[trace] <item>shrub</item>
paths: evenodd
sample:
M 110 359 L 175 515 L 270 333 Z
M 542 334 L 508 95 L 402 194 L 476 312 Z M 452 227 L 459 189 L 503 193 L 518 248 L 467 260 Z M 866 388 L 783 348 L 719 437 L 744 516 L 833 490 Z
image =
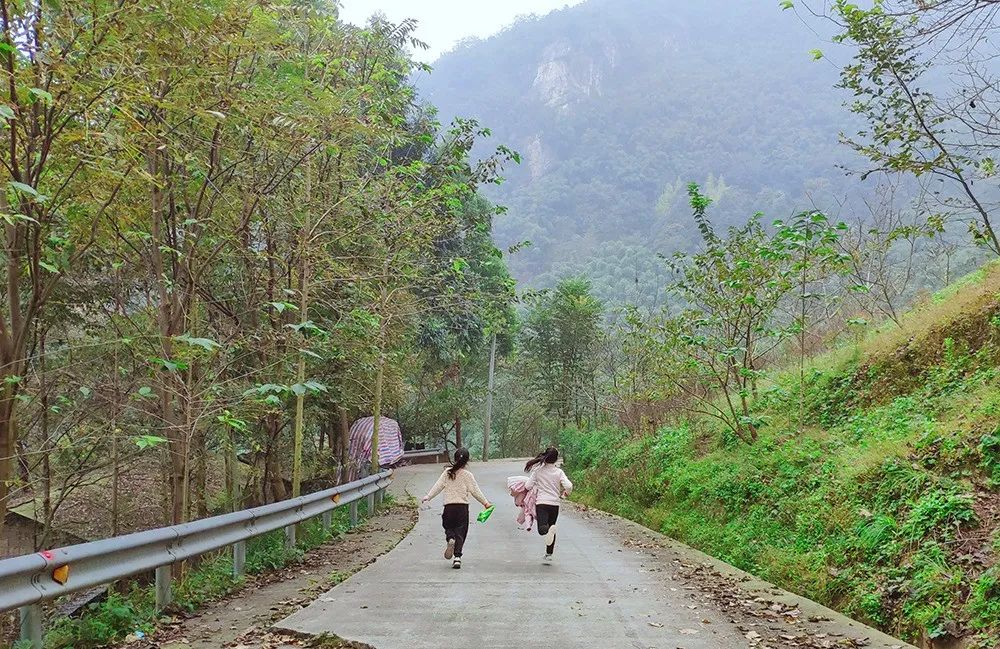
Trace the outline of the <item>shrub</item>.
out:
M 58 621 L 46 635 L 45 646 L 52 649 L 69 649 L 85 647 L 103 647 L 125 637 L 136 630 L 151 632 L 156 615 L 151 589 L 136 589 L 128 594 L 112 592 L 105 601 L 88 605 L 80 619 L 63 619 Z
M 971 617 L 971 626 L 978 630 L 1000 628 L 1000 568 L 994 566 L 981 575 L 973 584 L 968 606 Z
M 950 538 L 960 523 L 974 521 L 973 496 L 966 493 L 959 493 L 953 489 L 942 489 L 938 488 L 927 492 L 914 503 L 908 517 L 901 530 L 904 538 L 910 541 L 917 541 L 927 536 Z

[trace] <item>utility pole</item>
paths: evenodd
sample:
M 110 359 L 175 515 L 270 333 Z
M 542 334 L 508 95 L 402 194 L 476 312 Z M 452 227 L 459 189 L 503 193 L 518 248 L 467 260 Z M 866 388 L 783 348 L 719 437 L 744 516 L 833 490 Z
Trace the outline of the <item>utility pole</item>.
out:
M 491 346 L 488 381 L 487 404 L 483 440 L 483 449 L 482 458 L 483 462 L 487 462 L 489 458 L 489 449 L 491 428 L 494 382 L 495 366 L 496 344 L 496 333 L 492 335 Z

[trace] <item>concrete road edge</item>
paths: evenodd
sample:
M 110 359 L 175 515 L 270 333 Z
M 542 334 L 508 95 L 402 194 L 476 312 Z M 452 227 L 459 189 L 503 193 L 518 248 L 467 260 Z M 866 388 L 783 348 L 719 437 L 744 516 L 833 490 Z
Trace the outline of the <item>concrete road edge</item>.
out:
M 602 510 L 573 503 L 574 507 L 579 511 L 597 512 L 627 527 L 660 541 L 668 548 L 693 563 L 709 565 L 723 575 L 732 579 L 738 583 L 739 587 L 756 596 L 766 596 L 774 601 L 791 606 L 798 606 L 805 615 L 830 620 L 818 623 L 831 632 L 867 636 L 877 649 L 897 647 L 903 649 L 919 649 L 914 646 L 866 625 L 805 597 L 790 592 L 672 538 L 635 522 Z

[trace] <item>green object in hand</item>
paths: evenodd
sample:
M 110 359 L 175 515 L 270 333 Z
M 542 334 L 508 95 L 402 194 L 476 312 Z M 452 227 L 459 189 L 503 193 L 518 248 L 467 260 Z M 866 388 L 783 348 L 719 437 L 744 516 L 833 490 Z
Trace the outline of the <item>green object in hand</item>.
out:
M 490 506 L 489 508 L 485 509 L 478 514 L 477 520 L 481 523 L 485 523 L 489 518 L 493 512 L 496 506 Z

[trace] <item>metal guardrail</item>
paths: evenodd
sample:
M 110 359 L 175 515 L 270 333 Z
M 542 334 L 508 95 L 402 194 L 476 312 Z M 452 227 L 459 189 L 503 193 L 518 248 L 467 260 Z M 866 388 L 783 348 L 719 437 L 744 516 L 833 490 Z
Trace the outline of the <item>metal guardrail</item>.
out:
M 405 451 L 401 459 L 408 460 L 430 457 L 435 457 L 441 455 L 447 455 L 446 449 L 442 448 L 432 449 Z
M 68 594 L 106 584 L 150 570 L 156 570 L 156 600 L 161 608 L 170 603 L 170 565 L 227 546 L 233 546 L 234 573 L 241 576 L 245 568 L 245 541 L 280 528 L 285 530 L 287 545 L 295 546 L 295 525 L 322 514 L 324 526 L 331 526 L 332 510 L 341 505 L 351 504 L 351 525 L 357 524 L 357 501 L 368 497 L 369 512 L 393 478 L 390 470 L 337 487 L 272 504 L 190 522 L 8 559 L 0 561 L 0 612 L 21 608 L 21 637 L 41 649 L 41 624 L 40 603 Z

